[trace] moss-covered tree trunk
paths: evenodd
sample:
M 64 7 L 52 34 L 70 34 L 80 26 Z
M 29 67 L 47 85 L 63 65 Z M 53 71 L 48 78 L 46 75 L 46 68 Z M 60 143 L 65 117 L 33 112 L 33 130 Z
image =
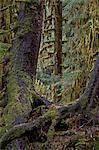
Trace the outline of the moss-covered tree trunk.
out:
M 27 122 L 28 117 L 30 112 L 31 112 L 33 103 L 33 100 L 36 99 L 33 87 L 33 78 L 35 77 L 36 73 L 37 61 L 40 43 L 41 35 L 43 11 L 42 6 L 43 8 L 43 2 L 45 1 L 35 1 L 37 2 L 29 3 L 23 3 L 20 5 L 18 22 L 16 34 L 15 39 L 13 42 L 13 46 L 10 50 L 10 59 L 6 64 L 6 59 L 8 59 L 9 58 L 5 58 L 5 64 L 6 74 L 5 78 L 6 86 L 6 93 L 2 101 L 0 101 L 0 107 L 3 107 L 3 112 L 4 126 L 2 126 L 0 134 L 0 137 L 12 127 L 18 124 Z M 23 150 L 27 144 L 27 140 L 26 138 L 22 138 L 14 141 L 10 144 L 8 145 L 9 149 Z

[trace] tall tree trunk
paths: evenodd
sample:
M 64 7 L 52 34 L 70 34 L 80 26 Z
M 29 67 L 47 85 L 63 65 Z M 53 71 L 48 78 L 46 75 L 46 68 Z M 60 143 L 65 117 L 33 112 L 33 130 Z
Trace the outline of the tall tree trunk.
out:
M 1 136 L 8 130 L 13 126 L 18 124 L 27 122 L 27 119 L 32 109 L 33 101 L 37 98 L 35 95 L 33 87 L 33 79 L 36 74 L 36 72 L 37 62 L 39 49 L 41 36 L 42 23 L 43 11 L 43 7 L 44 1 L 38 1 L 34 4 L 30 3 L 25 3 L 20 5 L 19 16 L 17 31 L 16 36 L 11 49 L 10 50 L 11 58 L 10 56 L 10 60 L 9 64 L 8 61 L 6 64 L 6 58 L 5 61 L 5 68 L 6 76 L 5 74 L 6 90 L 6 94 L 4 98 L 0 103 L 0 107 L 4 107 L 3 113 L 3 117 L 5 126 L 3 126 L 0 135 Z M 13 141 L 13 144 L 8 145 L 9 149 L 13 149 L 13 147 L 17 150 L 22 150 L 25 148 L 27 139 L 20 139 Z
M 54 100 L 58 102 L 60 101 L 61 97 L 61 89 L 60 91 L 61 87 L 61 83 L 60 85 L 57 85 L 57 81 L 58 82 L 61 80 L 62 72 L 62 2 L 60 0 L 56 1 L 58 0 L 53 0 L 54 8 L 55 25 L 55 37 L 54 52 L 54 73 L 56 80 L 57 80 L 54 86 Z

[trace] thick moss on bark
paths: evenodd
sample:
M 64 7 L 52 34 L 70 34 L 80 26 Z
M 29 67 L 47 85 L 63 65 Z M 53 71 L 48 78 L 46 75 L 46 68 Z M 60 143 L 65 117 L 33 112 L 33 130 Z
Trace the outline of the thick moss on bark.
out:
M 13 42 L 13 46 L 10 50 L 10 58 L 9 69 L 8 73 L 6 77 L 7 85 L 6 84 L 7 89 L 6 90 L 7 102 L 5 107 L 4 108 L 3 113 L 3 117 L 5 125 L 1 128 L 0 135 L 1 137 L 4 133 L 6 134 L 10 128 L 14 127 L 13 126 L 28 122 L 27 118 L 29 117 L 29 116 L 33 106 L 33 101 L 39 98 L 40 97 L 36 95 L 34 91 L 33 84 L 33 79 L 36 73 L 37 61 L 38 54 L 39 50 L 41 34 L 42 22 L 42 7 L 39 2 L 38 0 L 35 5 L 31 3 L 21 4 L 20 7 L 19 13 L 18 26 L 16 30 L 16 34 L 15 39 Z M 18 149 L 18 145 L 20 148 L 20 142 L 21 140 L 21 146 L 23 142 L 25 147 L 26 143 L 21 139 L 19 141 L 15 142 L 14 141 L 15 147 L 15 149 Z M 31 10 L 30 6 L 32 6 Z M 16 133 L 17 134 L 20 132 Z

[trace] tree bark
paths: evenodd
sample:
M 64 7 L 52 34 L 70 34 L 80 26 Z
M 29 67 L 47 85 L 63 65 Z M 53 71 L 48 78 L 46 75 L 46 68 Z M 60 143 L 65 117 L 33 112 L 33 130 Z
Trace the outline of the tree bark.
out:
M 20 6 L 19 14 L 18 25 L 16 33 L 15 40 L 13 41 L 13 45 L 11 49 L 10 50 L 10 62 L 5 63 L 6 75 L 5 74 L 6 90 L 6 94 L 2 101 L 0 101 L 0 107 L 4 107 L 3 113 L 3 117 L 5 126 L 3 126 L 0 135 L 1 136 L 11 128 L 16 125 L 27 122 L 27 119 L 31 111 L 34 104 L 33 102 L 37 99 L 39 99 L 39 96 L 35 94 L 35 92 L 33 86 L 33 78 L 35 77 L 39 50 L 40 44 L 41 35 L 43 11 L 43 7 L 44 1 L 38 1 L 34 4 L 30 3 L 22 3 Z M 14 143 L 14 147 L 17 150 L 22 150 L 25 148 L 27 139 L 22 140 L 24 139 L 20 138 L 22 139 L 18 139 L 13 142 Z M 14 149 L 10 148 L 13 144 L 8 144 L 9 149 Z
M 61 84 L 60 85 L 56 85 L 58 84 L 56 83 L 60 81 L 61 83 L 62 72 L 62 2 L 60 0 L 56 1 L 58 0 L 53 0 L 54 14 L 55 20 L 55 24 L 54 22 L 55 26 L 55 36 L 54 51 L 54 71 L 53 69 L 55 77 L 55 79 L 58 81 L 55 81 L 54 90 L 54 100 L 55 102 L 59 102 L 60 101 L 62 97 L 61 92 Z
M 55 24 L 55 37 L 54 52 L 54 62 L 55 60 L 54 65 L 54 69 L 55 75 L 62 75 L 62 2 L 61 4 L 60 0 L 59 1 L 55 0 L 54 1 L 54 10 Z

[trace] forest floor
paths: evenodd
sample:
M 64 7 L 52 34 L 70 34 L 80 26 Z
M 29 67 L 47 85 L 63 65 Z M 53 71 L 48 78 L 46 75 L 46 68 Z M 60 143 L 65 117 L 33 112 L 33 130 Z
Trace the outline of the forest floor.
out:
M 54 133 L 53 137 L 48 138 L 47 142 L 46 142 L 42 144 L 41 144 L 38 142 L 33 143 L 32 146 L 32 150 L 99 150 L 99 131 L 98 127 L 85 127 L 81 129 L 70 129 L 66 131 L 59 131 L 55 132 L 55 135 Z
M 43 143 L 37 142 L 32 143 L 30 146 L 30 150 L 99 150 L 99 127 L 97 123 L 97 125 L 91 120 L 90 120 L 86 123 L 83 122 L 83 125 L 80 126 L 80 120 L 74 116 L 68 119 L 62 121 L 61 125 L 60 125 L 53 129 L 49 132 L 48 130 L 47 137 L 47 141 Z M 44 129 L 43 130 L 44 132 Z

